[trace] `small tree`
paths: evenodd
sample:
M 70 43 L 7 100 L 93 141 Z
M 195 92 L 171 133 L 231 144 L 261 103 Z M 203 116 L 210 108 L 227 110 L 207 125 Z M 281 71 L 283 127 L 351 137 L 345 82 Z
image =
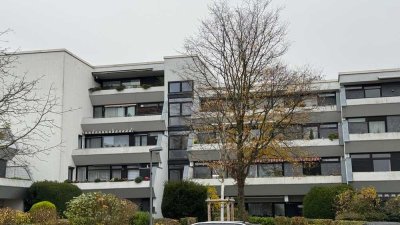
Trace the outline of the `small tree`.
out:
M 400 197 L 398 196 L 399 197 L 391 198 L 385 202 L 384 206 L 384 210 L 387 215 L 388 215 L 388 219 L 391 221 L 400 221 Z
M 308 218 L 323 219 L 335 219 L 335 200 L 337 195 L 347 190 L 352 190 L 351 186 L 345 185 L 338 185 L 336 186 L 322 186 L 314 187 L 308 192 L 303 201 L 303 207 L 304 205 L 303 212 L 304 216 Z
M 170 181 L 165 184 L 162 205 L 162 212 L 164 217 L 175 219 L 178 219 L 186 217 L 197 217 L 201 221 L 206 220 L 206 207 L 207 191 L 207 187 L 191 181 Z
M 73 199 L 73 198 L 78 196 L 82 194 L 82 191 L 75 185 L 68 183 L 61 183 L 50 181 L 43 181 L 39 182 L 34 182 L 31 186 L 27 191 L 25 202 L 25 206 L 27 211 L 36 203 L 43 201 L 48 201 L 52 203 L 56 206 L 59 216 L 63 216 L 63 214 L 66 208 L 66 203 Z

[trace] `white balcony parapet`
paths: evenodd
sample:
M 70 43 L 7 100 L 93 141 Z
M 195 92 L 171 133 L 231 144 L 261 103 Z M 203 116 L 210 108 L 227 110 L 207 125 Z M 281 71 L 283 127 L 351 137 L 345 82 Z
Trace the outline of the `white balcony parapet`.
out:
M 99 190 L 114 189 L 139 188 L 149 188 L 149 181 L 143 181 L 139 183 L 137 183 L 134 181 L 121 181 L 119 182 L 93 182 L 77 183 L 73 183 L 77 186 L 82 190 Z
M 136 88 L 127 88 L 123 90 L 119 91 L 115 89 L 100 90 L 91 92 L 89 95 L 92 105 L 97 105 L 120 104 L 138 103 L 149 102 L 160 102 L 164 101 L 164 86 L 157 86 L 146 89 L 140 87 Z
M 82 118 L 81 126 L 85 134 L 98 133 L 120 133 L 136 131 L 136 132 L 145 131 L 156 131 L 165 130 L 166 128 L 165 120 L 162 115 L 151 115 L 147 116 L 143 116 L 123 117 L 101 118 Z
M 356 181 L 387 181 L 400 180 L 400 171 L 388 171 L 386 172 L 353 172 L 353 180 Z
M 30 187 L 33 182 L 30 180 L 21 179 L 7 178 L 0 178 L 0 186 L 15 187 L 19 187 L 26 188 Z
M 342 176 L 305 176 L 303 177 L 275 177 L 253 178 L 246 178 L 246 185 L 275 185 L 296 184 L 319 184 L 342 183 Z M 206 185 L 220 186 L 220 181 L 217 179 L 191 179 L 194 181 Z M 229 186 L 230 185 L 235 185 L 234 179 L 228 177 L 225 181 L 225 185 Z
M 135 146 L 119 147 L 97 148 L 75 149 L 72 153 L 72 157 L 76 165 L 89 165 L 112 164 L 140 163 L 146 163 L 150 162 L 150 156 L 149 149 L 158 145 L 153 145 L 151 146 Z M 153 162 L 160 162 L 160 158 L 159 154 L 153 154 Z
M 15 179 L 7 178 L 0 178 L 0 199 L 23 199 L 26 192 L 26 189 L 30 187 L 31 186 L 33 182 L 30 180 Z
M 400 132 L 389 132 L 385 133 L 373 133 L 355 134 L 349 134 L 349 140 L 352 141 L 362 141 L 381 140 L 394 140 L 399 139 L 400 141 Z
M 392 97 L 388 97 L 370 98 L 350 99 L 347 99 L 346 102 L 348 106 L 355 105 L 362 105 L 381 104 L 385 104 L 400 103 L 400 96 L 394 96 Z
M 311 146 L 334 146 L 339 145 L 339 140 L 337 139 L 332 140 L 325 138 L 321 139 L 304 140 L 296 140 L 286 141 L 286 143 L 290 146 L 296 147 Z

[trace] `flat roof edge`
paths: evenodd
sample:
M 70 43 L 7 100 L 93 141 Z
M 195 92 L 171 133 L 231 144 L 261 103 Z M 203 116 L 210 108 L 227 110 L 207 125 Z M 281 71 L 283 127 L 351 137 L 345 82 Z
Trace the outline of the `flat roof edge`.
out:
M 342 75 L 346 75 L 363 74 L 373 73 L 390 72 L 400 72 L 400 68 L 392 68 L 388 69 L 383 69 L 367 70 L 355 71 L 343 72 L 339 72 L 339 76 Z
M 68 50 L 64 48 L 59 48 L 61 49 L 53 49 L 39 50 L 35 50 L 19 51 L 8 53 L 11 54 L 17 55 L 30 54 L 36 54 L 49 53 L 60 52 L 64 52 L 75 58 L 88 66 L 92 68 L 94 68 L 91 64 L 84 60 Z

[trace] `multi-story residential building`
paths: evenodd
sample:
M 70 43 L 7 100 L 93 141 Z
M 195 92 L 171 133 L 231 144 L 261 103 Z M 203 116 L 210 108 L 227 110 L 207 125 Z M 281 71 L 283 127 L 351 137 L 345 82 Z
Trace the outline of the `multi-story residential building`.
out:
M 163 61 L 157 62 L 93 66 L 65 50 L 19 52 L 19 63 L 15 73 L 28 72 L 30 77 L 47 76 L 41 84 L 44 90 L 52 84 L 62 101 L 60 109 L 68 112 L 54 117 L 60 127 L 49 144 L 63 143 L 58 149 L 31 160 L 30 180 L 71 180 L 84 191 L 101 191 L 115 194 L 138 203 L 145 210 L 149 208 L 150 191 L 148 178 L 150 159 L 156 164 L 152 169 L 154 176 L 154 205 L 156 216 L 160 217 L 164 181 L 188 179 L 220 188 L 220 180 L 212 178 L 213 173 L 204 162 L 218 160 L 218 150 L 207 138 L 210 134 L 198 135 L 194 140 L 184 120 L 191 117 L 194 81 L 182 77 L 182 69 L 191 59 L 187 57 L 164 57 Z M 295 126 L 296 134 L 289 143 L 310 153 L 309 157 L 299 158 L 296 164 L 274 159 L 259 162 L 252 166 L 245 190 L 247 208 L 250 214 L 263 216 L 284 215 L 291 216 L 301 214 L 303 196 L 314 186 L 347 183 L 357 187 L 374 185 L 383 198 L 399 194 L 400 168 L 400 69 L 388 70 L 340 73 L 338 80 L 316 82 L 316 97 L 305 100 L 305 107 L 312 106 L 307 125 Z M 17 207 L 18 199 L 22 198 L 23 189 L 29 186 L 31 181 L 22 180 L 23 184 L 8 178 L 0 178 L 0 203 Z M 225 195 L 233 197 L 237 194 L 233 179 L 228 177 L 225 181 Z M 162 151 L 150 158 L 149 149 L 160 146 Z M 143 181 L 135 182 L 136 177 L 144 177 Z

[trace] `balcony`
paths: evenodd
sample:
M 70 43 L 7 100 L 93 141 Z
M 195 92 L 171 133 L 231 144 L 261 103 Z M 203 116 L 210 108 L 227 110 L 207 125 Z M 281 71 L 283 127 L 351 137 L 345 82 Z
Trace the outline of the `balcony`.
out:
M 122 104 L 138 103 L 149 102 L 164 102 L 164 86 L 153 86 L 155 87 L 150 87 L 146 89 L 141 87 L 135 88 L 127 88 L 123 90 L 119 91 L 115 89 L 101 90 L 97 90 L 90 93 L 89 95 L 92 105 L 99 105 Z
M 151 146 L 139 146 L 121 147 L 99 148 L 95 148 L 77 149 L 73 150 L 72 155 L 75 165 L 93 165 L 116 164 L 146 163 L 150 162 L 150 156 L 149 149 L 157 146 L 155 145 Z M 159 154 L 153 154 L 153 162 L 160 162 L 160 158 Z
M 386 172 L 353 172 L 353 181 L 400 181 L 400 171 L 388 171 Z
M 123 181 L 119 182 L 97 182 L 77 183 L 74 184 L 79 187 L 83 192 L 88 192 L 101 191 L 101 192 L 114 194 L 122 198 L 126 198 L 130 199 L 135 198 L 148 198 L 150 195 L 149 191 L 150 189 L 149 185 L 149 181 L 144 181 L 137 183 L 134 181 Z M 153 195 L 154 197 L 154 192 Z
M 346 143 L 346 153 L 357 153 L 378 152 L 376 151 L 383 152 L 387 152 L 400 151 L 398 147 L 400 144 L 400 132 L 389 132 L 385 133 L 373 133 L 353 134 L 349 134 L 349 142 Z
M 162 115 L 152 115 L 150 116 L 145 116 L 123 117 L 101 118 L 83 118 L 81 124 L 82 129 L 84 133 L 90 133 L 92 134 L 108 132 L 108 133 L 129 132 L 159 131 L 166 130 L 166 125 Z
M 188 153 L 188 157 L 190 161 L 202 161 L 217 160 L 220 158 L 219 151 L 218 152 L 219 147 L 218 144 L 190 144 L 187 151 Z
M 31 180 L 27 180 L 10 178 L 0 178 L 0 199 L 22 199 L 25 194 L 27 188 L 31 187 L 32 182 Z
M 395 96 L 393 97 L 388 97 L 370 98 L 348 99 L 346 101 L 346 106 L 343 107 L 343 113 L 344 117 L 357 117 L 361 115 L 364 116 L 392 115 L 400 114 L 400 96 Z
M 304 177 L 279 177 L 257 178 L 247 178 L 246 181 L 245 192 L 246 196 L 274 195 L 305 195 L 312 187 L 317 185 L 319 186 L 335 184 L 339 184 L 342 183 L 342 176 L 306 176 Z M 225 180 L 225 191 L 227 196 L 236 194 L 236 189 L 235 184 L 233 179 L 229 178 Z M 220 181 L 217 179 L 191 179 L 194 181 L 206 185 L 210 185 L 218 187 L 221 185 Z

